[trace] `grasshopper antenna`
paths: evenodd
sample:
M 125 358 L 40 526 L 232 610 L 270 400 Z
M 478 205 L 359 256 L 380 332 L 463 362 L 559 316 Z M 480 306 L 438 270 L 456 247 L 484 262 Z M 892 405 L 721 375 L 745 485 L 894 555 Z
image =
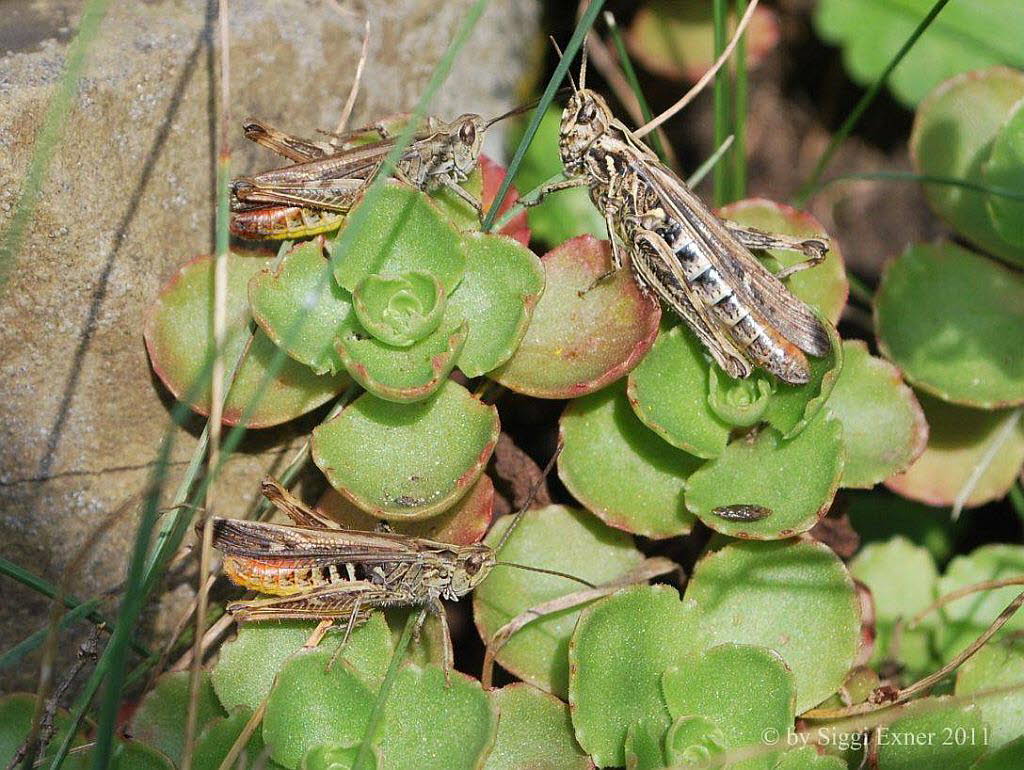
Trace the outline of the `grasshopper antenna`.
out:
M 496 123 L 519 114 L 533 110 L 539 103 L 540 99 L 538 98 L 525 104 L 518 106 L 487 121 L 484 125 L 485 129 L 489 128 Z M 556 97 L 567 95 L 570 91 L 569 87 L 564 87 L 555 92 Z
M 743 15 L 732 38 L 727 46 L 711 67 L 684 96 L 657 117 L 632 132 L 633 136 L 639 139 L 663 124 L 687 105 L 706 85 L 716 74 L 730 56 L 747 28 L 759 0 L 752 0 Z
M 564 54 L 552 35 L 548 37 L 560 59 L 564 58 Z M 578 93 L 579 91 L 573 78 L 570 72 L 566 72 L 574 93 Z
M 582 47 L 581 62 L 579 78 L 579 89 L 582 90 L 585 88 L 586 75 L 588 58 L 588 52 L 587 37 L 585 37 L 583 41 Z
M 564 447 L 564 440 L 559 436 L 559 441 L 553 454 L 540 476 L 529 492 L 527 499 L 516 514 L 494 549 L 495 555 L 500 551 L 533 502 L 554 466 Z
M 543 568 L 511 562 L 503 561 L 496 561 L 494 566 L 507 566 L 534 572 L 552 575 L 560 577 L 574 581 L 590 588 L 596 588 L 595 584 L 573 575 L 555 570 Z

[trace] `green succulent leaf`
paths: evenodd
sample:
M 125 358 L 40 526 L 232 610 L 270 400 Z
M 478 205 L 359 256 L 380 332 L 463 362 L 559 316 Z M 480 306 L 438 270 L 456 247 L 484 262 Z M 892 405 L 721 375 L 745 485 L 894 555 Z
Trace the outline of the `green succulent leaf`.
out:
M 459 232 L 428 196 L 401 183 L 389 182 L 373 205 L 373 209 L 344 254 L 338 252 L 344 228 L 328 244 L 337 283 L 349 291 L 354 291 L 363 279 L 372 274 L 400 274 L 418 271 L 430 273 L 444 286 L 446 294 L 450 296 L 462 278 L 466 260 Z M 351 217 L 364 202 L 353 208 Z
M 842 475 L 844 451 L 841 424 L 822 413 L 795 438 L 786 441 L 773 429 L 765 429 L 755 436 L 735 439 L 721 454 L 692 473 L 687 481 L 686 506 L 709 527 L 729 536 L 756 539 L 774 539 L 790 537 L 811 528 L 831 505 Z M 770 515 L 755 519 L 729 513 L 748 509 L 771 511 Z
M 156 750 L 140 742 L 131 740 L 116 740 L 112 757 L 111 770 L 176 770 L 173 762 L 167 757 Z M 61 767 L 66 768 L 74 768 L 78 767 L 77 761 L 81 761 L 83 767 L 87 767 L 92 758 L 92 750 L 73 758 L 69 757 Z M 269 770 L 281 770 L 275 763 L 270 763 L 265 767 Z M 194 767 L 200 768 L 200 759 L 197 755 Z
M 987 748 L 992 751 L 1007 745 L 1024 735 L 1024 656 L 1024 643 L 1019 639 L 1010 638 L 989 642 L 980 649 L 958 669 L 955 688 L 955 695 L 962 697 L 998 688 L 1018 688 L 999 695 L 988 695 L 977 700 L 977 706 L 990 729 L 987 735 Z
M 971 770 L 1014 770 L 1024 765 L 1024 735 L 999 748 L 986 753 L 976 762 L 970 766 Z
M 500 560 L 563 572 L 599 585 L 620 576 L 642 563 L 643 557 L 627 534 L 610 528 L 586 512 L 557 505 L 527 511 L 498 555 Z M 566 652 L 582 606 L 575 606 L 545 616 L 527 625 L 510 639 L 495 655 L 498 663 L 526 682 L 562 698 L 567 694 L 569 673 Z M 482 639 L 490 640 L 499 628 L 523 612 L 544 602 L 583 590 L 583 586 L 569 579 L 498 566 L 474 592 L 473 605 L 475 623 Z M 510 522 L 507 517 L 498 521 L 484 541 L 495 548 Z
M 0 696 L 0 760 L 6 768 L 13 759 L 30 732 L 36 710 L 37 695 L 28 693 L 14 693 Z M 69 725 L 69 717 L 66 709 L 58 708 L 55 713 L 54 725 L 55 729 L 54 737 L 44 755 L 47 758 L 51 757 L 59 744 L 67 734 Z M 83 770 L 92 765 L 88 758 L 77 752 L 68 756 L 63 766 L 69 770 Z M 85 743 L 85 736 L 79 732 L 72 741 L 72 746 L 79 746 Z
M 278 674 L 276 683 L 268 699 L 262 725 L 263 739 L 271 748 L 271 758 L 290 770 L 298 768 L 303 758 L 311 749 L 326 744 L 355 747 L 361 741 L 376 697 L 362 676 L 343 659 L 330 666 L 333 651 L 322 648 L 300 651 L 288 659 Z
M 938 612 L 941 619 L 937 629 L 936 648 L 943 661 L 948 661 L 978 637 L 1021 592 L 1022 586 L 1010 586 L 973 593 L 944 605 Z M 1003 544 L 991 544 L 977 548 L 968 555 L 954 557 L 938 584 L 938 595 L 944 595 L 965 587 L 988 581 L 1022 576 L 1024 572 L 1024 546 Z M 1024 630 L 1024 615 L 1018 612 L 1000 630 L 994 638 L 999 639 L 1011 633 Z
M 785 751 L 780 757 L 777 763 L 773 766 L 772 770 L 847 770 L 848 764 L 836 756 L 819 754 L 815 746 L 801 746 L 801 747 Z
M 728 424 L 737 427 L 749 427 L 758 423 L 767 408 L 773 392 L 772 384 L 766 375 L 759 372 L 744 380 L 736 380 L 726 375 L 716 366 L 709 367 L 708 404 L 714 414 Z
M 687 716 L 705 717 L 719 727 L 723 741 L 714 740 L 714 744 L 726 748 L 739 748 L 763 743 L 766 733 L 784 737 L 793 725 L 795 694 L 793 674 L 778 653 L 763 647 L 724 643 L 692 657 L 665 672 L 662 680 L 663 692 L 669 712 L 675 721 Z M 733 765 L 748 770 L 759 768 L 767 770 L 774 765 L 775 755 L 767 755 Z M 681 736 L 677 729 L 672 736 L 678 746 Z
M 705 458 L 716 457 L 724 450 L 729 438 L 730 425 L 712 409 L 709 400 L 711 366 L 697 338 L 682 325 L 662 329 L 650 351 L 629 375 L 627 394 L 636 415 L 645 425 L 670 444 L 695 456 Z
M 779 381 L 775 382 L 774 394 L 765 408 L 764 419 L 789 439 L 799 434 L 813 419 L 828 400 L 843 368 L 843 345 L 833 324 L 824 323 L 830 342 L 830 353 L 822 358 L 809 357 L 810 380 L 802 385 L 794 385 Z
M 653 343 L 658 329 L 660 305 L 639 289 L 628 270 L 624 269 L 594 285 L 594 281 L 611 269 L 609 244 L 589 236 L 580 236 L 564 243 L 544 256 L 545 290 L 534 311 L 533 318 L 519 347 L 511 359 L 490 374 L 492 378 L 514 391 L 541 398 L 572 398 L 590 393 L 624 376 L 637 364 Z
M 730 642 L 766 647 L 779 653 L 793 673 L 796 689 L 796 710 L 798 714 L 814 706 L 839 689 L 858 654 L 861 642 L 861 607 L 854 584 L 845 566 L 826 545 L 804 539 L 765 543 L 732 542 L 702 558 L 696 566 L 685 595 L 700 608 L 700 630 L 705 639 L 704 648 Z
M 465 234 L 464 245 L 467 257 L 466 271 L 462 282 L 450 302 L 469 325 L 469 336 L 458 361 L 458 368 L 469 377 L 479 376 L 496 368 L 511 357 L 526 333 L 536 305 L 544 290 L 544 269 L 540 260 L 525 246 L 509 237 L 477 233 Z
M 640 585 L 626 588 L 591 605 L 581 615 L 569 647 L 569 699 L 577 740 L 599 766 L 620 766 L 626 763 L 625 745 L 629 729 L 640 722 L 657 735 L 664 735 L 672 722 L 662 694 L 662 675 L 671 667 L 680 663 L 705 645 L 705 625 L 693 602 L 682 602 L 673 587 Z
M 486 213 L 493 204 L 499 189 L 506 175 L 506 169 L 486 155 L 481 154 L 476 168 L 460 186 L 481 202 L 483 209 Z M 471 207 L 459 196 L 445 185 L 430 193 L 431 197 L 458 228 L 465 233 L 479 232 L 481 223 L 479 213 Z M 498 233 L 512 238 L 525 246 L 529 246 L 531 234 L 528 224 L 526 211 L 522 211 L 510 220 Z M 511 185 L 498 212 L 499 216 L 503 214 L 517 202 L 519 197 L 516 185 Z
M 558 192 L 545 199 L 542 203 L 527 210 L 527 218 L 534 237 L 549 247 L 553 247 L 577 236 L 587 234 L 600 238 L 608 236 L 603 218 L 593 204 L 586 189 L 578 188 Z M 522 190 L 530 191 L 563 171 L 559 150 L 559 132 L 562 108 L 552 104 L 545 113 L 537 132 L 524 157 L 516 178 Z M 510 131 L 510 147 L 515 147 L 521 138 L 526 122 L 520 122 L 515 125 L 519 130 Z
M 711 760 L 724 752 L 728 747 L 728 740 L 722 728 L 708 717 L 688 714 L 675 719 L 665 736 L 665 754 L 669 765 L 692 765 Z M 673 672 L 679 672 L 678 667 L 667 670 L 663 679 L 663 688 Z
M 713 16 L 711 6 L 702 0 L 650 0 L 638 9 L 629 28 L 626 41 L 631 55 L 648 70 L 668 78 L 695 81 L 709 69 L 716 57 L 713 42 Z M 759 5 L 746 31 L 748 67 L 754 68 L 779 39 L 779 24 L 776 15 L 769 9 Z M 735 29 L 735 14 L 730 13 L 730 29 Z
M 931 604 L 936 597 L 938 574 L 934 560 L 928 551 L 900 535 L 886 541 L 866 544 L 849 564 L 851 574 L 870 589 L 875 610 L 877 634 L 871 664 L 877 667 L 886 661 L 897 660 L 904 666 L 904 681 L 913 680 L 937 667 L 931 650 L 935 616 L 927 616 L 921 624 L 914 628 L 905 627 L 908 621 Z M 899 622 L 903 625 L 899 640 L 894 639 L 894 631 Z
M 251 708 L 242 706 L 232 710 L 227 717 L 212 719 L 197 737 L 194 750 L 192 767 L 196 770 L 218 770 L 220 766 L 252 715 Z M 265 752 L 261 731 L 257 730 L 251 736 L 244 748 L 244 756 L 252 763 Z M 272 761 L 268 766 L 268 770 L 281 767 Z
M 323 239 L 315 239 L 297 245 L 285 256 L 277 270 L 264 267 L 248 281 L 248 297 L 253 318 L 267 336 L 294 359 L 312 368 L 317 374 L 336 373 L 344 369 L 335 349 L 335 339 L 352 328 L 353 315 L 350 294 L 335 283 L 323 251 Z M 299 321 L 299 313 L 306 313 L 305 320 Z
M 932 505 L 950 506 L 959 500 L 968 509 L 1004 497 L 1016 478 L 1024 461 L 1024 429 L 1020 408 L 986 411 L 950 404 L 919 393 L 918 398 L 929 427 L 928 441 L 925 450 L 905 472 L 887 479 L 885 484 L 900 495 Z
M 395 679 L 392 691 L 385 705 L 381 728 L 377 739 L 382 765 L 390 770 L 417 770 L 437 766 L 439 758 L 445 768 L 473 770 L 482 766 L 487 753 L 494 742 L 498 724 L 498 712 L 477 680 L 456 672 L 451 674 L 451 684 L 446 683 L 444 672 L 437 666 L 418 667 L 407 663 Z
M 164 673 L 157 680 L 153 689 L 146 694 L 128 724 L 127 732 L 133 738 L 158 750 L 176 763 L 180 762 L 185 743 L 185 715 L 188 709 L 190 671 Z M 219 702 L 212 686 L 208 672 L 202 672 L 196 708 L 197 717 L 196 724 L 199 730 L 214 719 L 226 716 L 226 712 Z
M 876 327 L 881 351 L 898 365 L 910 383 L 944 400 L 975 407 L 991 408 L 1024 403 L 1024 334 L 1024 276 L 992 260 L 949 243 L 913 246 L 888 265 L 876 297 Z
M 651 538 L 660 538 L 689 533 L 695 517 L 684 506 L 683 491 L 687 476 L 699 467 L 700 460 L 664 442 L 641 423 L 631 409 L 622 385 L 616 384 L 597 392 L 572 401 L 563 414 L 560 423 L 564 449 L 558 460 L 558 474 L 570 492 L 590 510 L 611 526 Z
M 966 72 L 943 82 L 919 105 L 910 139 L 910 151 L 915 170 L 922 174 L 958 178 L 977 184 L 986 184 L 984 169 L 989 161 L 995 139 L 1015 106 L 1024 96 L 1024 72 L 1003 67 L 996 67 L 986 70 Z M 956 230 L 981 249 L 1019 266 L 1024 265 L 1024 246 L 1008 242 L 994 225 L 987 208 L 989 195 L 958 186 L 939 184 L 924 184 L 924 192 L 932 208 Z M 940 14 L 939 20 L 958 5 L 958 11 L 981 18 L 992 12 L 996 19 L 985 39 L 997 30 L 1019 37 L 1019 33 L 1010 32 L 1012 25 L 1020 23 L 1021 16 L 1010 10 L 1016 0 L 971 0 L 966 3 L 952 4 Z M 917 42 L 920 46 L 928 37 L 927 33 Z M 1008 7 L 1004 10 L 998 9 L 1004 2 Z
M 663 719 L 644 719 L 628 727 L 623 748 L 627 770 L 658 770 L 666 766 L 667 760 L 664 743 L 664 731 Z
M 390 526 L 393 531 L 405 535 L 458 545 L 466 545 L 481 540 L 491 523 L 494 498 L 494 485 L 486 474 L 482 474 L 468 492 L 448 509 L 427 519 L 416 521 L 396 521 Z M 317 503 L 317 510 L 337 522 L 342 528 L 370 532 L 377 531 L 381 520 L 370 515 L 352 503 L 331 487 Z
M 379 518 L 412 520 L 427 518 L 447 509 L 465 494 L 480 475 L 495 446 L 500 429 L 496 408 L 482 403 L 454 381 L 446 381 L 432 398 L 414 404 L 398 405 L 369 394 L 362 395 L 331 420 L 318 426 L 313 432 L 312 453 L 314 461 L 335 488 L 358 507 Z
M 849 286 L 845 270 L 845 263 L 837 240 L 830 239 L 823 225 L 813 215 L 784 204 L 761 198 L 754 198 L 735 202 L 722 207 L 718 213 L 724 219 L 767 232 L 804 238 L 822 237 L 829 242 L 829 250 L 824 260 L 810 269 L 800 271 L 787 278 L 785 283 L 793 294 L 814 308 L 832 324 L 837 323 L 848 298 Z M 777 249 L 764 252 L 781 268 L 790 267 L 805 260 L 806 256 L 798 252 Z
M 983 737 L 989 730 L 977 705 L 958 705 L 947 697 L 926 697 L 899 708 L 905 714 L 889 724 L 884 732 L 890 739 L 879 743 L 877 755 L 878 767 L 884 770 L 933 770 L 937 766 L 954 768 L 968 767 L 985 752 Z M 962 741 L 956 740 L 958 733 L 965 736 Z
M 144 332 L 146 344 L 154 370 L 173 395 L 180 400 L 192 394 L 193 387 L 213 352 L 212 331 L 213 261 L 208 255 L 187 262 L 163 289 L 147 318 Z M 250 417 L 247 427 L 267 427 L 290 420 L 315 408 L 346 388 L 351 382 L 347 375 L 318 376 L 308 367 L 287 357 Z M 224 361 L 236 361 L 249 337 L 248 326 L 250 318 L 247 283 L 266 265 L 265 258 L 231 253 L 227 257 L 226 338 Z M 223 413 L 224 424 L 237 424 L 248 405 L 253 402 L 278 349 L 262 330 L 258 330 L 236 377 Z M 209 415 L 210 392 L 208 384 L 187 404 L 202 415 Z
M 482 770 L 519 770 L 523 768 L 574 770 L 589 770 L 594 767 L 575 739 L 568 706 L 553 696 L 524 683 L 516 683 L 500 689 L 490 691 L 488 695 L 500 715 L 495 743 Z
M 287 659 L 300 651 L 316 626 L 316 622 L 288 620 L 271 623 L 255 623 L 242 625 L 235 639 L 223 644 L 211 674 L 212 685 L 222 705 L 228 709 L 243 705 L 255 711 L 270 691 L 277 673 Z M 391 646 L 387 624 L 380 613 L 375 613 L 366 623 L 353 630 L 339 657 L 346 660 L 369 681 L 379 681 L 383 676 Z M 334 654 L 341 643 L 344 629 L 340 628 L 335 632 L 330 632 L 321 643 L 322 648 Z
M 350 770 L 355 767 L 355 763 L 360 751 L 360 746 L 343 746 L 335 744 L 322 744 L 308 750 L 302 759 L 299 770 Z M 380 763 L 376 750 L 371 749 L 369 755 L 369 764 L 362 764 L 362 770 L 376 770 Z
M 959 73 L 999 64 L 1024 67 L 1024 58 L 1017 43 L 1024 34 L 1024 25 L 1015 12 L 1018 8 L 1012 0 L 963 0 L 943 9 L 889 77 L 888 86 L 904 105 L 913 106 L 941 81 Z M 933 0 L 903 0 L 881 4 L 865 0 L 824 0 L 817 7 L 815 26 L 823 39 L 843 46 L 843 62 L 854 79 L 863 86 L 873 84 L 933 5 Z
M 446 303 L 445 288 L 431 273 L 420 271 L 412 271 L 398 275 L 369 274 L 357 285 L 352 296 L 355 313 L 363 327 L 381 342 L 405 349 L 433 332 L 441 322 Z
M 458 317 L 457 312 L 449 308 L 449 314 L 430 335 L 404 348 L 392 346 L 364 333 L 359 326 L 337 340 L 336 348 L 346 368 L 353 378 L 369 392 L 382 399 L 403 404 L 421 401 L 431 396 L 445 383 L 465 344 L 468 333 L 468 325 Z
M 843 487 L 870 488 L 890 476 L 903 471 L 925 450 L 928 428 L 923 411 L 912 390 L 905 385 L 898 370 L 888 362 L 870 355 L 865 342 L 858 340 L 843 341 L 844 365 L 827 405 L 827 411 L 843 424 L 843 443 L 846 455 L 842 479 Z
M 983 168 L 983 178 L 990 185 L 1017 190 L 1024 189 L 1024 98 L 1015 105 L 993 142 L 991 153 Z M 1003 196 L 989 195 L 986 201 L 987 209 L 994 228 L 1007 242 L 1024 250 L 1024 202 L 1012 200 Z

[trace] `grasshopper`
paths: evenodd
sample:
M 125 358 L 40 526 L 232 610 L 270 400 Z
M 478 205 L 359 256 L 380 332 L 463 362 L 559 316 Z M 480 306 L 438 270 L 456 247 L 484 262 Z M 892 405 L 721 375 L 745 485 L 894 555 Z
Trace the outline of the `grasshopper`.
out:
M 594 589 L 591 583 L 564 573 L 498 560 L 497 553 L 528 506 L 524 506 L 496 549 L 482 543 L 459 546 L 388 532 L 366 532 L 341 529 L 332 521 L 308 507 L 269 477 L 262 484 L 261 493 L 294 522 L 294 526 L 223 518 L 213 518 L 213 546 L 224 554 L 223 570 L 231 582 L 272 598 L 236 601 L 226 607 L 239 622 L 275 619 L 315 619 L 321 622 L 311 647 L 336 620 L 347 619 L 344 641 L 355 628 L 368 620 L 373 610 L 390 607 L 422 607 L 444 620 L 443 600 L 456 601 L 479 585 L 495 566 L 502 565 L 566 577 Z M 448 625 L 443 621 L 445 674 L 452 669 L 453 653 Z
M 612 247 L 612 269 L 596 282 L 622 268 L 625 252 L 638 285 L 657 296 L 689 326 L 717 363 L 730 377 L 746 378 L 757 365 L 791 385 L 809 382 L 810 372 L 806 354 L 820 358 L 830 353 L 829 335 L 815 314 L 786 288 L 781 278 L 822 261 L 829 247 L 826 239 L 797 239 L 774 235 L 721 220 L 613 114 L 602 96 L 585 87 L 585 54 L 579 80 L 561 116 L 559 151 L 568 180 L 550 186 L 538 195 L 574 186 L 587 186 L 592 201 L 603 215 Z M 773 275 L 748 249 L 776 249 L 799 250 L 809 259 Z
M 343 219 L 378 173 L 395 143 L 395 138 L 383 122 L 334 137 L 334 142 L 319 142 L 290 135 L 255 120 L 249 120 L 242 126 L 247 138 L 292 161 L 292 165 L 234 180 L 232 184 L 232 233 L 248 239 L 280 239 L 306 237 L 339 228 Z M 481 203 L 461 186 L 476 167 L 487 130 L 495 123 L 532 107 L 528 104 L 486 121 L 480 115 L 467 113 L 448 123 L 428 117 L 426 128 L 416 133 L 396 164 L 393 174 L 395 178 L 427 192 L 446 187 L 481 214 Z M 376 133 L 377 140 L 357 145 L 354 139 Z

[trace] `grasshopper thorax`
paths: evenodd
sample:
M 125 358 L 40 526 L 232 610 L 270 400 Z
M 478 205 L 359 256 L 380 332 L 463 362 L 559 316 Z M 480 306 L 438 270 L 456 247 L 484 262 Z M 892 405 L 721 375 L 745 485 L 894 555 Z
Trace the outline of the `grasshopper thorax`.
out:
M 595 142 L 607 132 L 614 119 L 611 111 L 604 99 L 596 93 L 588 89 L 580 89 L 571 96 L 562 114 L 560 129 L 560 154 L 563 165 L 569 174 L 579 174 L 585 172 L 585 154 Z

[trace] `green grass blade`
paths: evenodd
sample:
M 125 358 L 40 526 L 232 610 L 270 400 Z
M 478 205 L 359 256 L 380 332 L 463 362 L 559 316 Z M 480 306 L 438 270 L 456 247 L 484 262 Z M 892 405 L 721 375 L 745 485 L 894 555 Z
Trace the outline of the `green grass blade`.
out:
M 819 183 L 810 189 L 808 199 L 821 190 L 836 183 L 845 181 L 864 180 L 871 180 L 913 182 L 959 187 L 968 190 L 1018 201 L 1024 201 L 1024 190 L 1020 190 L 978 182 L 961 178 L 936 175 L 917 174 L 913 172 L 895 171 L 882 171 L 878 172 L 852 173 L 834 177 Z
M 714 145 L 720 148 L 731 131 L 729 88 L 729 71 L 726 65 L 715 76 L 713 87 Z M 716 60 L 725 49 L 728 37 L 728 0 L 713 0 L 713 19 L 714 53 Z M 731 200 L 731 173 L 730 162 L 714 165 L 713 174 L 713 198 L 715 206 L 720 206 Z
M 586 35 L 604 4 L 604 0 L 591 0 L 575 29 L 565 50 L 535 109 L 509 164 L 506 175 L 482 224 L 482 231 L 489 232 L 492 228 L 499 209 L 509 189 L 547 109 L 554 97 Z
M 75 37 L 69 45 L 64 70 L 36 137 L 20 197 L 15 205 L 11 221 L 0 249 L 0 293 L 18 256 L 26 232 L 33 219 L 40 192 L 57 146 L 63 135 L 65 122 L 70 112 L 89 48 L 107 11 L 109 0 L 89 0 L 84 7 Z
M 731 199 L 743 199 L 746 195 L 747 174 L 746 157 L 746 135 L 745 128 L 748 106 L 748 82 L 746 33 L 744 32 L 736 46 L 734 58 L 735 70 L 733 98 L 733 126 L 732 134 L 735 140 L 731 154 L 732 164 L 732 180 Z M 748 0 L 736 0 L 736 17 L 741 19 L 748 6 Z
M 868 107 L 875 99 L 886 83 L 891 74 L 944 7 L 948 4 L 949 0 L 936 0 L 929 12 L 922 20 L 890 61 L 880 76 L 864 94 L 847 117 L 837 132 L 833 134 L 832 138 L 816 164 L 810 177 L 797 193 L 795 202 L 798 207 L 803 207 L 814 191 L 822 174 L 840 145 L 846 140 Z

